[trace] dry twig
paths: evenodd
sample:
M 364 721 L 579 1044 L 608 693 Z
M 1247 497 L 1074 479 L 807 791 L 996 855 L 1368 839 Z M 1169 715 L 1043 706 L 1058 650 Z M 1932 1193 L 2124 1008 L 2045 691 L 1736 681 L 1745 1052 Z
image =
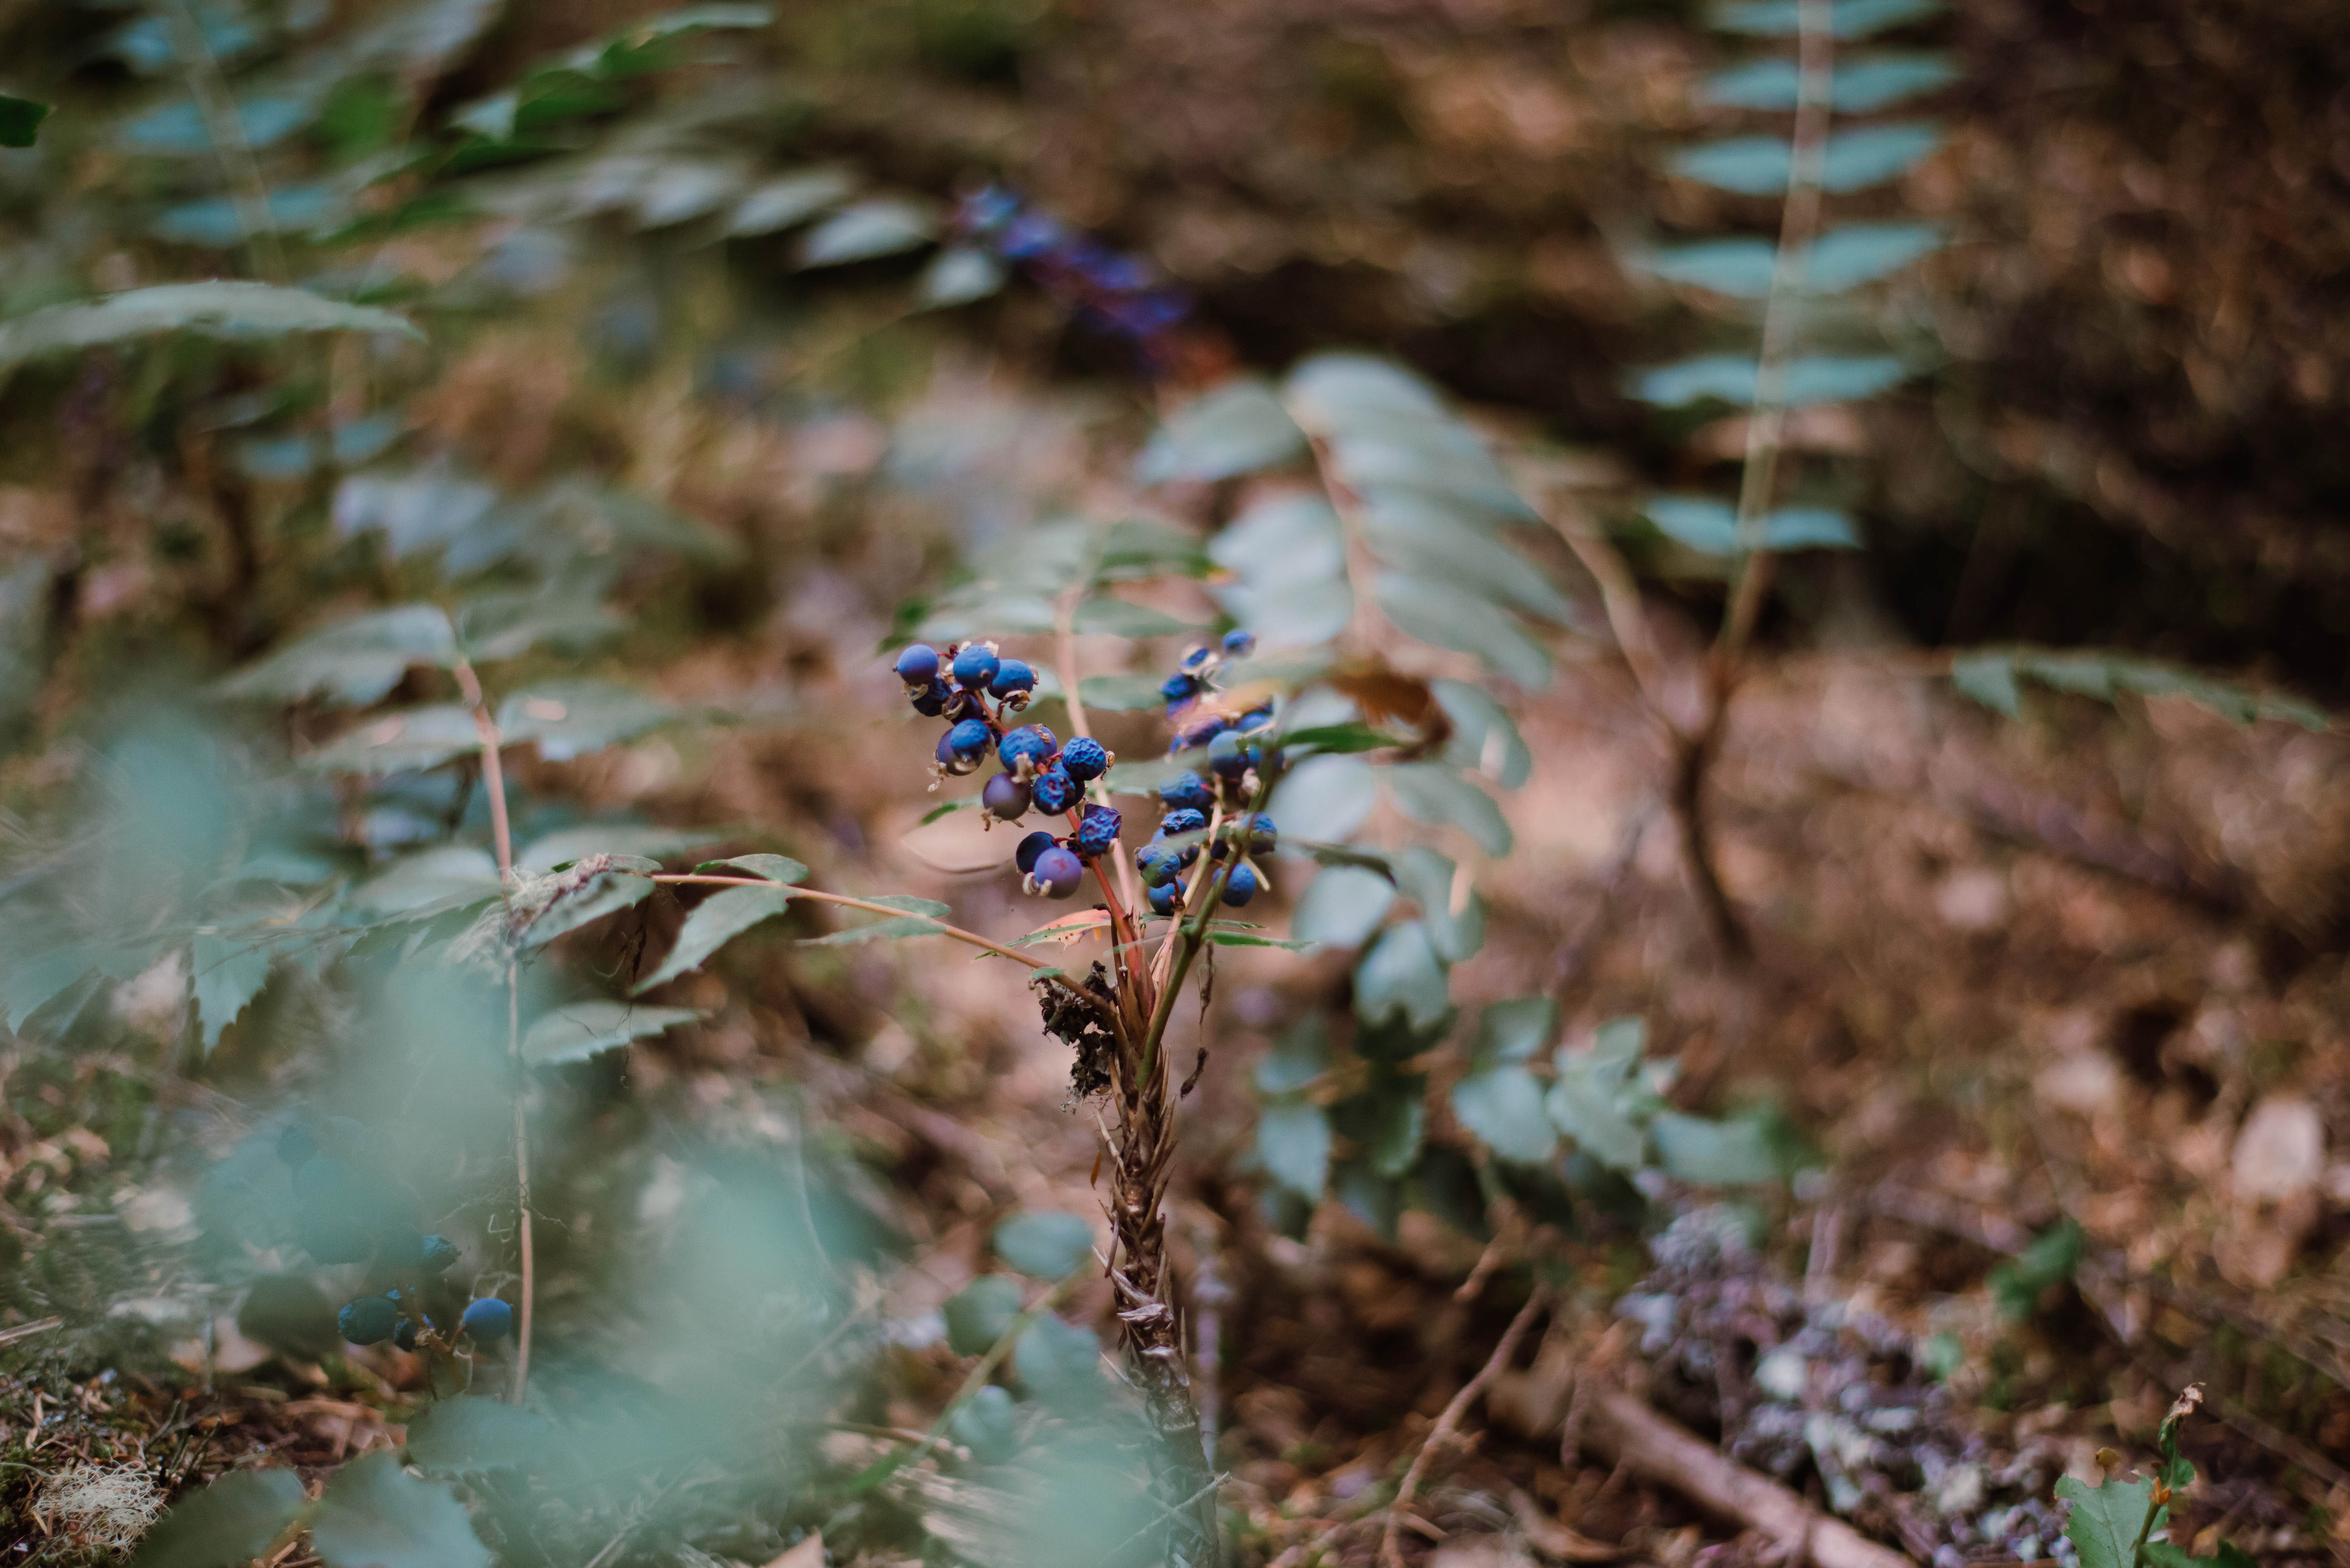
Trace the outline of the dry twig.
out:
M 1528 1327 L 1548 1299 L 1546 1291 L 1537 1287 L 1506 1329 L 1485 1364 L 1454 1397 L 1440 1416 L 1405 1476 L 1394 1502 L 1388 1510 L 1378 1558 L 1380 1568 L 1395 1568 L 1400 1563 L 1399 1532 L 1431 1457 L 1451 1439 L 1470 1405 L 1508 1364 Z

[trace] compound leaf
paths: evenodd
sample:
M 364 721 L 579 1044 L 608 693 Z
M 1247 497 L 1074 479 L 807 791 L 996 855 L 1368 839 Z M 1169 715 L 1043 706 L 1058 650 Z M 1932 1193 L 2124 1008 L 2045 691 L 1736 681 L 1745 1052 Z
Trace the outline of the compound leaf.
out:
M 44 355 L 72 351 L 167 332 L 195 331 L 227 338 L 267 337 L 299 332 L 349 330 L 399 335 L 421 341 L 423 335 L 412 323 L 392 312 L 331 300 L 301 289 L 253 282 L 214 281 L 156 286 L 113 295 L 96 301 L 47 306 L 0 325 L 0 370 Z
M 1201 396 L 1170 418 L 1146 446 L 1136 464 L 1136 479 L 1145 484 L 1222 480 L 1284 464 L 1305 454 L 1305 439 L 1270 389 L 1255 379 L 1242 378 Z

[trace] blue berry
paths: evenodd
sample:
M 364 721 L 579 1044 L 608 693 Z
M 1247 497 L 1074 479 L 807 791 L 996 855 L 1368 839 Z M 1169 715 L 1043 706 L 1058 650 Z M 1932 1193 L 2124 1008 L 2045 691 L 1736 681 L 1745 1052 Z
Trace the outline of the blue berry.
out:
M 413 1352 L 417 1345 L 419 1334 L 419 1325 L 417 1322 L 403 1318 L 394 1332 L 392 1338 L 396 1346 L 402 1351 Z M 428 1319 L 424 1326 L 430 1326 Z
M 461 1250 L 444 1235 L 435 1233 L 423 1236 L 419 1247 L 419 1265 L 426 1272 L 438 1272 L 446 1269 L 457 1260 Z
M 1054 846 L 1055 841 L 1051 834 L 1044 831 L 1034 831 L 1024 837 L 1015 851 L 1015 867 L 1024 876 L 1032 872 L 1040 856 Z
M 1102 775 L 1110 764 L 1111 756 L 1097 740 L 1087 736 L 1080 736 L 1071 740 L 1062 750 L 1060 764 L 1068 776 L 1081 784 Z
M 976 757 L 964 755 L 957 751 L 954 745 L 954 732 L 951 730 L 941 737 L 934 753 L 935 762 L 939 769 L 945 774 L 958 776 L 974 771 L 978 765 Z
M 998 818 L 1008 821 L 1016 820 L 1025 813 L 1031 802 L 1030 785 L 1009 774 L 997 774 L 983 787 L 982 798 L 983 807 Z
M 1222 894 L 1222 900 L 1225 905 L 1238 907 L 1245 905 L 1255 896 L 1259 886 L 1258 877 L 1248 865 L 1237 865 L 1232 869 Z
M 1227 731 L 1215 736 L 1209 747 L 1209 761 L 1211 770 L 1223 778 L 1239 778 L 1254 762 L 1255 748 L 1249 746 L 1237 732 Z
M 990 693 L 1001 701 L 1033 692 L 1038 678 L 1034 669 L 1024 661 L 1016 659 L 1003 659 L 989 685 Z
M 894 670 L 908 687 L 915 689 L 926 688 L 935 683 L 940 669 L 940 659 L 936 650 L 926 644 L 915 643 L 902 649 L 893 666 Z
M 1055 846 L 1039 855 L 1028 877 L 1036 890 L 1056 898 L 1068 897 L 1076 890 L 1084 877 L 1084 864 L 1076 854 L 1066 848 Z
M 512 1331 L 514 1315 L 512 1306 L 496 1297 L 476 1299 L 465 1308 L 459 1321 L 459 1329 L 478 1341 L 488 1342 L 503 1338 Z
M 1225 634 L 1222 642 L 1222 650 L 1227 656 L 1234 658 L 1244 658 L 1254 652 L 1255 639 L 1253 634 L 1243 629 L 1237 628 Z
M 1171 711 L 1191 700 L 1199 691 L 1199 682 L 1191 675 L 1179 673 L 1169 677 L 1161 683 L 1160 693 Z
M 924 687 L 909 690 L 911 705 L 916 712 L 926 717 L 938 717 L 943 714 L 950 694 L 946 687 L 934 680 Z
M 1180 857 L 1172 848 L 1159 841 L 1154 841 L 1139 848 L 1134 858 L 1141 879 L 1147 887 L 1155 889 L 1172 880 L 1180 870 Z
M 342 1308 L 338 1318 L 338 1331 L 347 1342 L 357 1345 L 374 1345 L 391 1338 L 399 1324 L 400 1314 L 397 1303 L 387 1296 L 375 1295 L 358 1298 Z
M 1196 808 L 1187 807 L 1169 812 L 1162 819 L 1158 829 L 1159 834 L 1170 836 L 1203 830 L 1207 826 L 1207 819 L 1203 813 Z
M 1215 803 L 1213 792 L 1196 772 L 1185 771 L 1176 774 L 1159 786 L 1161 801 L 1169 807 L 1204 812 Z
M 317 1141 L 307 1129 L 297 1124 L 286 1127 L 281 1134 L 276 1146 L 277 1158 L 290 1168 L 298 1168 L 317 1151 Z
M 1162 916 L 1170 915 L 1174 912 L 1180 891 L 1180 887 L 1171 880 L 1164 884 L 1149 887 L 1145 893 L 1152 912 Z
M 985 721 L 973 718 L 962 720 L 949 732 L 946 739 L 950 749 L 957 757 L 973 762 L 984 755 L 994 741 L 994 737 Z
M 1219 714 L 1208 718 L 1200 724 L 1180 733 L 1170 748 L 1170 753 L 1211 743 L 1217 735 L 1226 732 L 1230 722 Z
M 1057 747 L 1057 741 L 1050 729 L 1040 723 L 1014 729 L 1004 734 L 997 748 L 998 757 L 1006 770 L 1015 774 L 1036 772 L 1047 765 Z
M 1039 774 L 1032 783 L 1032 799 L 1036 809 L 1052 815 L 1059 815 L 1070 810 L 1083 795 L 1082 786 L 1057 764 Z
M 1247 835 L 1247 846 L 1251 855 L 1263 855 L 1272 853 L 1277 846 L 1277 830 L 1274 820 L 1268 814 L 1256 814 L 1250 823 Z
M 1194 675 L 1204 670 L 1214 659 L 1214 649 L 1203 645 L 1191 649 L 1184 655 L 1179 666 L 1179 670 L 1187 675 Z
M 999 672 L 1001 662 L 996 653 L 983 643 L 974 642 L 963 646 L 955 656 L 951 669 L 955 680 L 966 689 L 974 691 L 986 688 Z
M 1115 808 L 1097 805 L 1087 805 L 1084 809 L 1080 823 L 1071 841 L 1072 847 L 1082 857 L 1091 859 L 1108 853 L 1117 844 L 1122 820 L 1120 812 Z
M 1048 217 L 1034 213 L 1024 213 L 1006 223 L 998 247 L 1003 255 L 1015 261 L 1036 257 L 1064 242 L 1066 234 L 1061 224 Z
M 1233 727 L 1244 733 L 1250 733 L 1263 728 L 1271 723 L 1274 716 L 1271 709 L 1257 709 L 1243 714 L 1236 721 Z

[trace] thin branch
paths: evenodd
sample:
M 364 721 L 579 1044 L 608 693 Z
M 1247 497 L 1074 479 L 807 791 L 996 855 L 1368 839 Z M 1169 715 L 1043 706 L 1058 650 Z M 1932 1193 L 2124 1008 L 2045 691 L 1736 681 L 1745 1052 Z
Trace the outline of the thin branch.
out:
M 1598 586 L 1604 611 L 1619 650 L 1647 708 L 1669 734 L 1680 732 L 1667 702 L 1663 659 L 1657 647 L 1636 580 L 1622 556 L 1606 539 L 1552 508 L 1545 508 L 1550 522 Z
M 1537 1287 L 1510 1324 L 1484 1365 L 1457 1393 L 1440 1416 L 1406 1473 L 1396 1498 L 1388 1510 L 1378 1556 L 1378 1568 L 1399 1568 L 1399 1530 L 1433 1454 L 1450 1442 L 1471 1405 L 1508 1364 L 1529 1326 L 1548 1299 L 1546 1290 Z
M 156 7 L 172 37 L 173 50 L 182 62 L 191 94 L 231 187 L 231 202 L 244 234 L 245 247 L 255 270 L 271 283 L 285 286 L 291 278 L 269 210 L 267 189 L 219 62 L 188 0 L 159 0 Z
M 494 720 L 490 714 L 480 681 L 469 660 L 461 653 L 452 669 L 464 701 L 472 711 L 480 739 L 483 781 L 488 798 L 494 850 L 502 879 L 511 882 L 513 855 L 511 835 L 500 755 L 503 742 Z

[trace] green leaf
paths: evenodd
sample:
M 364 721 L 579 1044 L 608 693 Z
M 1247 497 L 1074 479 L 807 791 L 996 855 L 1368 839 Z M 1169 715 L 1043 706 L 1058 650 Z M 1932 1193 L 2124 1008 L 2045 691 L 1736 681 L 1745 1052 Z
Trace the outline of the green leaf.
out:
M 1048 1282 L 1061 1280 L 1094 1260 L 1092 1227 L 1082 1218 L 1064 1212 L 1032 1210 L 1008 1217 L 995 1225 L 992 1242 L 998 1256 L 1019 1272 Z
M 1252 1075 L 1260 1093 L 1269 1096 L 1295 1095 L 1307 1089 L 1329 1069 L 1331 1061 L 1327 1042 L 1327 1023 L 1319 1012 L 1308 1012 L 1290 1026 L 1255 1064 Z
M 403 857 L 352 890 L 344 899 L 345 909 L 359 915 L 418 921 L 500 898 L 505 889 L 494 860 L 486 851 L 471 845 L 444 845 Z
M 1503 542 L 1488 527 L 1423 508 L 1402 509 L 1388 505 L 1366 505 L 1361 515 L 1364 541 L 1382 564 L 1405 573 L 1434 576 L 1467 591 L 1555 624 L 1566 624 L 1575 618 L 1575 607 L 1537 566 Z
M 1364 1161 L 1382 1177 L 1396 1178 L 1407 1174 L 1418 1159 L 1425 1133 L 1424 1075 L 1398 1075 L 1382 1073 L 1375 1075 L 1369 1088 L 1333 1107 L 1331 1116 L 1335 1128 L 1358 1149 Z
M 1856 39 L 1938 15 L 1943 8 L 1942 0 L 1835 0 L 1830 10 L 1830 32 L 1838 40 Z M 1766 36 L 1795 36 L 1801 30 L 1801 0 L 1731 0 L 1716 5 L 1711 12 L 1711 23 L 1724 31 Z
M 0 324 L 0 370 L 46 355 L 78 350 L 168 332 L 192 331 L 226 338 L 265 338 L 299 332 L 348 330 L 398 335 L 421 342 L 423 334 L 404 317 L 385 310 L 333 301 L 300 289 L 251 282 L 216 281 L 158 286 L 113 295 L 97 301 L 51 306 Z
M 787 885 L 801 882 L 808 874 L 808 867 L 797 861 L 783 856 L 770 853 L 754 853 L 702 864 L 696 867 L 696 872 L 721 873 L 730 868 L 742 870 Z
M 1522 786 L 1530 775 L 1532 757 L 1512 718 L 1500 702 L 1482 689 L 1462 681 L 1441 679 L 1431 683 L 1431 691 L 1454 728 L 1445 750 L 1446 760 L 1465 772 L 1472 770 L 1511 790 Z
M 1108 711 L 1138 711 L 1157 709 L 1162 702 L 1159 677 L 1145 675 L 1107 675 L 1083 678 L 1079 685 L 1080 698 L 1089 709 Z
M 697 1009 L 640 1005 L 605 1000 L 588 1000 L 562 1004 L 536 1019 L 526 1030 L 520 1044 L 523 1060 L 533 1065 L 556 1065 L 580 1062 L 606 1051 L 702 1018 Z
M 1023 1293 L 1017 1281 L 1002 1274 L 980 1274 L 944 1304 L 942 1311 L 950 1349 L 960 1356 L 983 1355 L 1011 1327 L 1021 1313 Z
M 1629 385 L 1634 397 L 1663 406 L 1681 406 L 1711 399 L 1747 407 L 1754 401 L 1757 389 L 1757 364 L 1751 357 L 1727 354 L 1704 356 L 1636 373 Z M 1914 373 L 1903 360 L 1892 356 L 1816 356 L 1799 357 L 1788 364 L 1783 391 L 1783 404 L 1790 408 L 1856 400 L 1893 387 Z
M 263 1554 L 299 1513 L 307 1499 L 298 1475 L 289 1469 L 249 1469 L 230 1473 L 175 1505 L 145 1537 L 132 1561 L 133 1568 L 236 1568 Z
M 536 1468 L 555 1439 L 556 1427 L 541 1415 L 492 1397 L 458 1397 L 435 1403 L 409 1423 L 407 1451 L 411 1462 L 425 1469 L 452 1474 L 479 1474 L 498 1469 Z
M 2014 1322 L 2028 1320 L 2037 1309 L 2039 1297 L 2049 1288 L 2072 1278 L 2083 1251 L 2084 1234 L 2068 1217 L 2042 1233 L 2022 1253 L 1994 1267 L 1987 1281 L 2002 1314 Z
M 1403 742 L 1362 724 L 1351 722 L 1318 725 L 1295 731 L 1284 731 L 1279 737 L 1284 755 L 1303 753 L 1353 753 L 1399 746 Z
M 1350 422 L 1382 415 L 1419 420 L 1445 420 L 1451 417 L 1436 389 L 1408 369 L 1393 361 L 1365 354 L 1343 351 L 1316 354 L 1296 364 L 1285 380 L 1281 393 L 1285 402 L 1315 430 L 1332 431 Z
M 1314 941 L 1297 939 L 1276 939 L 1248 931 L 1233 929 L 1221 926 L 1211 926 L 1205 934 L 1205 940 L 1212 946 L 1243 948 L 1264 948 L 1294 952 L 1308 951 L 1319 945 Z
M 1644 502 L 1642 512 L 1669 538 L 1688 548 L 1712 555 L 1735 556 L 1740 550 L 1735 512 L 1730 504 L 1711 497 L 1692 495 L 1656 495 Z M 1842 514 L 1821 508 L 1792 507 L 1776 510 L 1762 520 L 1762 545 L 1766 550 L 1780 552 L 1809 548 L 1857 548 L 1860 543 L 1852 522 Z
M 1528 997 L 1494 1002 L 1485 1006 L 1480 1015 L 1471 1060 L 1480 1068 L 1504 1063 L 1525 1063 L 1538 1054 L 1555 1032 L 1557 1024 L 1557 1004 L 1546 997 Z
M 703 900 L 691 912 L 673 947 L 655 971 L 631 987 L 631 994 L 639 995 L 700 966 L 730 940 L 788 909 L 790 893 L 783 888 L 727 887 Z
M 191 959 L 192 989 L 200 1019 L 203 1053 L 209 1057 L 224 1030 L 265 987 L 274 959 L 269 941 L 237 940 L 217 935 L 199 934 L 192 940 Z
M 1419 906 L 1431 942 L 1439 957 L 1448 965 L 1464 962 L 1481 950 L 1485 935 L 1485 911 L 1482 899 L 1451 859 L 1426 846 L 1409 845 L 1392 857 L 1399 888 Z
M 1557 1150 L 1557 1135 L 1544 1111 L 1544 1092 L 1540 1081 L 1522 1065 L 1503 1064 L 1468 1075 L 1454 1085 L 1451 1096 L 1453 1112 L 1461 1123 L 1500 1158 L 1523 1164 L 1546 1162 Z
M 1159 611 L 1112 597 L 1099 596 L 1085 599 L 1076 608 L 1072 629 L 1083 634 L 1104 634 L 1134 639 L 1201 632 L 1205 628 L 1194 623 L 1179 620 Z
M 1414 820 L 1431 826 L 1452 826 L 1463 831 L 1489 855 L 1503 856 L 1511 849 L 1514 838 L 1498 805 L 1484 790 L 1446 763 L 1398 763 L 1386 771 L 1386 782 L 1399 806 Z
M 1378 770 L 1356 756 L 1325 755 L 1305 758 L 1290 770 L 1276 786 L 1266 808 L 1285 833 L 1326 841 L 1343 840 L 1356 831 L 1377 805 Z
M 1938 126 L 1921 121 L 1871 126 L 1831 135 L 1824 154 L 1822 189 L 1833 193 L 1849 192 L 1887 182 L 1908 171 L 1939 147 L 1943 136 Z M 1702 143 L 1679 151 L 1669 162 L 1674 174 L 1735 193 L 1761 196 L 1777 195 L 1786 190 L 1793 162 L 1789 143 L 1773 136 L 1742 136 Z
M 1101 537 L 1096 571 L 1096 581 L 1122 580 L 1173 575 L 1192 577 L 1203 576 L 1211 564 L 1200 539 L 1188 532 L 1152 519 L 1128 518 L 1113 523 Z
M 1960 79 L 1962 73 L 1949 55 L 1932 52 L 1883 51 L 1860 54 L 1839 54 L 1834 64 L 1831 95 L 1832 109 L 1842 114 L 1869 114 L 1908 98 L 1939 89 Z M 1776 57 L 1749 61 L 1710 77 L 1700 88 L 1697 101 L 1706 105 L 1770 110 L 1792 110 L 1797 104 L 1801 75 L 1793 57 Z
M 38 125 L 50 112 L 50 106 L 32 100 L 0 93 L 0 147 L 16 148 L 29 148 L 36 144 Z
M 728 234 L 740 236 L 770 234 L 796 225 L 837 206 L 856 189 L 856 179 L 844 170 L 818 167 L 786 174 L 767 182 L 743 197 L 735 206 L 725 228 Z
M 941 251 L 915 284 L 915 299 L 925 309 L 947 308 L 987 297 L 1000 291 L 1009 276 L 1003 264 L 985 251 L 965 246 L 951 246 Z
M 225 250 L 238 244 L 257 229 L 277 234 L 317 231 L 346 218 L 349 210 L 347 196 L 338 186 L 303 184 L 270 190 L 256 209 L 240 201 L 224 197 L 173 205 L 161 212 L 150 226 L 150 233 L 169 242 Z
M 1255 379 L 1241 378 L 1204 394 L 1176 412 L 1153 436 L 1136 463 L 1136 478 L 1142 484 L 1222 480 L 1285 464 L 1305 454 L 1306 441 L 1269 388 Z
M 1403 1196 L 1400 1183 L 1367 1162 L 1347 1161 L 1334 1168 L 1335 1192 L 1344 1208 L 1392 1245 L 1396 1241 Z
M 1645 1025 L 1637 1018 L 1622 1018 L 1603 1023 L 1590 1050 L 1574 1053 L 1562 1050 L 1555 1058 L 1556 1073 L 1544 1105 L 1553 1124 L 1586 1154 L 1613 1169 L 1630 1173 L 1640 1167 L 1647 1142 L 1638 1118 L 1647 1108 L 1641 1087 L 1633 1077 L 1645 1043 Z
M 466 1511 L 445 1484 L 411 1478 L 390 1452 L 378 1449 L 345 1466 L 330 1482 L 311 1526 L 312 1547 L 330 1568 L 490 1568 L 492 1557 L 473 1532 Z
M 1950 674 L 1954 687 L 1963 695 L 2012 719 L 2022 718 L 2022 697 L 2012 662 L 2006 655 L 1995 652 L 1962 655 L 1953 659 Z
M 1415 1031 L 1433 1028 L 1450 1014 L 1451 1003 L 1445 971 L 1421 920 L 1406 920 L 1390 927 L 1359 961 L 1355 974 L 1354 1002 L 1357 1016 L 1368 1023 L 1378 1023 L 1396 1013 Z
M 595 877 L 534 919 L 523 933 L 522 947 L 536 948 L 604 917 L 636 905 L 650 895 L 656 885 L 646 876 L 607 871 Z
M 2056 1498 L 2071 1504 L 2064 1531 L 2078 1553 L 2081 1568 L 2136 1568 L 2137 1545 L 2148 1529 L 2148 1520 L 2155 1511 L 2151 1479 L 2123 1480 L 2109 1476 L 2094 1488 L 2069 1475 L 2059 1478 L 2054 1486 Z
M 1367 867 L 1339 865 L 1323 867 L 1295 904 L 1291 924 L 1293 934 L 1300 940 L 1339 947 L 1355 947 L 1368 940 L 1386 914 L 1397 893 L 1389 879 Z
M 628 627 L 627 618 L 601 601 L 608 580 L 603 572 L 592 566 L 555 578 L 533 589 L 477 593 L 459 607 L 456 619 L 458 639 L 476 664 L 515 659 L 544 644 L 576 652 L 617 636 Z
M 376 718 L 325 744 L 300 754 L 297 764 L 311 772 L 380 774 L 430 769 L 460 756 L 479 753 L 483 740 L 471 710 L 457 704 L 442 704 L 397 711 Z
M 844 208 L 809 232 L 799 247 L 798 264 L 803 269 L 836 265 L 900 253 L 927 244 L 937 234 L 937 215 L 928 204 L 902 198 L 871 197 Z
M 1496 672 L 1530 690 L 1542 690 L 1550 682 L 1550 657 L 1542 645 L 1527 636 L 1510 615 L 1482 597 L 1431 579 L 1389 571 L 1379 574 L 1373 587 L 1380 610 L 1398 629 L 1430 646 L 1477 656 Z
M 619 686 L 594 680 L 546 681 L 510 694 L 499 706 L 496 722 L 504 740 L 510 743 L 536 742 L 542 757 L 550 762 L 568 761 L 633 738 L 680 716 L 680 711 L 667 702 Z
M 531 871 L 546 871 L 600 854 L 664 859 L 729 836 L 723 827 L 672 828 L 625 822 L 587 823 L 549 833 L 531 841 L 515 857 L 517 868 Z
M 1663 1169 L 1680 1180 L 1705 1186 L 1758 1185 L 1777 1179 L 1778 1168 L 1761 1127 L 1748 1121 L 1708 1119 L 1661 1110 L 1651 1120 L 1648 1130 L 1655 1141 Z
M 805 940 L 801 945 L 851 945 L 875 940 L 893 940 L 938 934 L 941 929 L 938 919 L 951 912 L 951 907 L 941 902 L 902 895 L 884 895 L 874 898 L 871 902 L 907 911 L 905 915 Z
M 1941 241 L 1941 230 L 1929 223 L 1855 223 L 1825 233 L 1815 242 L 1805 260 L 1803 286 L 1810 296 L 1835 294 L 1883 278 L 1934 249 Z M 1735 299 L 1766 298 L 1772 287 L 1777 251 L 1772 241 L 1739 236 L 1660 248 L 1633 256 L 1634 265 L 1669 281 L 1706 289 Z
M 1097 1409 L 1102 1394 L 1101 1344 L 1093 1331 L 1045 1312 L 1022 1334 L 1014 1350 L 1014 1362 L 1021 1381 L 1045 1401 L 1068 1409 Z
M 1281 1186 L 1310 1201 L 1318 1201 L 1327 1184 L 1332 1138 L 1327 1115 L 1321 1106 L 1301 1100 L 1271 1103 L 1261 1108 L 1255 1140 L 1256 1157 L 1266 1171 Z
M 220 682 L 216 689 L 223 696 L 293 701 L 317 695 L 348 706 L 367 706 L 384 697 L 412 665 L 450 666 L 457 656 L 454 633 L 446 616 L 436 606 L 411 603 L 333 622 L 286 646 Z

